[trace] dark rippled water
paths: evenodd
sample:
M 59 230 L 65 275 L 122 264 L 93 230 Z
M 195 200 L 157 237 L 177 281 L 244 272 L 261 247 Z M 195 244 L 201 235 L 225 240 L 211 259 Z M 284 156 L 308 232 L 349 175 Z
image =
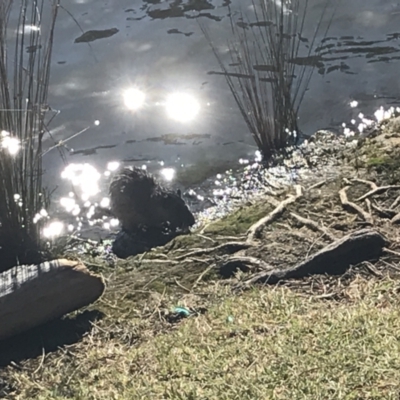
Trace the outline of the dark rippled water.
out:
M 104 203 L 108 162 L 118 162 L 122 165 L 142 165 L 176 185 L 191 187 L 191 175 L 202 197 L 210 196 L 209 185 L 198 186 L 199 179 L 240 166 L 239 159 L 254 161 L 256 148 L 231 96 L 217 63 L 198 25 L 199 18 L 203 22 L 223 53 L 230 35 L 229 13 L 248 12 L 251 0 L 74 0 L 62 3 L 66 10 L 60 10 L 55 42 L 50 93 L 50 106 L 59 112 L 50 125 L 52 136 L 45 141 L 49 150 L 44 157 L 46 171 L 45 182 L 52 187 L 59 186 L 54 199 L 64 198 L 64 207 L 71 191 L 71 178 L 80 202 L 86 203 L 76 216 L 86 213 L 93 203 Z M 400 2 L 386 0 L 352 0 L 341 2 L 336 11 L 328 36 L 321 42 L 324 52 L 320 58 L 300 59 L 299 63 L 315 65 L 316 69 L 300 113 L 300 127 L 306 135 L 320 129 L 343 131 L 343 123 L 358 122 L 360 112 L 371 117 L 380 106 L 399 105 L 400 82 L 398 76 L 400 61 Z M 310 36 L 321 13 L 325 1 L 314 0 L 309 9 L 305 37 Z M 65 168 L 57 149 L 64 150 L 69 168 L 69 179 L 59 179 Z M 124 95 L 129 88 L 139 89 L 145 98 L 132 97 L 128 103 Z M 129 109 L 128 105 L 142 100 L 144 106 L 137 110 Z M 169 96 L 177 93 L 185 97 L 173 99 Z M 329 11 L 324 24 L 329 20 Z

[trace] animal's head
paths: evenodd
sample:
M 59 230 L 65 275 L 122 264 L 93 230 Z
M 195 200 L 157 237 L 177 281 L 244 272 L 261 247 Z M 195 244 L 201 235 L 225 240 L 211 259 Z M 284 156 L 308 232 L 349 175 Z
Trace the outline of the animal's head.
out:
M 111 197 L 115 197 L 123 195 L 128 197 L 129 196 L 149 196 L 156 186 L 154 178 L 145 171 L 136 167 L 132 169 L 130 168 L 125 168 L 116 175 L 112 180 L 110 184 L 109 190 Z
M 189 228 L 195 224 L 195 219 L 193 215 L 185 203 L 181 196 L 180 189 L 176 193 L 172 192 L 165 194 L 162 198 L 162 208 L 166 211 L 167 217 L 168 222 L 170 223 L 171 229 L 180 229 L 185 232 L 188 232 Z

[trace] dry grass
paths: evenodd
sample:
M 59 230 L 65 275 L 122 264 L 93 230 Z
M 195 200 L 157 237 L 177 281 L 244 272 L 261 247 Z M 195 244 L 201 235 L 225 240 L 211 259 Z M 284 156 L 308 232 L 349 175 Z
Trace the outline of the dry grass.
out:
M 126 344 L 115 338 L 105 340 L 99 327 L 74 348 L 61 350 L 58 356 L 40 357 L 27 368 L 11 373 L 11 382 L 17 389 L 18 395 L 9 395 L 7 399 L 149 399 L 342 399 L 397 399 L 400 392 L 400 356 L 398 345 L 400 327 L 399 296 L 400 284 L 390 279 L 365 279 L 356 275 L 349 285 L 343 288 L 341 301 L 325 300 L 316 295 L 308 297 L 284 287 L 256 289 L 233 297 L 228 289 L 217 285 L 212 288 L 214 299 L 217 295 L 221 299 L 205 314 L 184 320 L 174 329 L 170 329 L 154 337 L 150 335 L 140 346 Z

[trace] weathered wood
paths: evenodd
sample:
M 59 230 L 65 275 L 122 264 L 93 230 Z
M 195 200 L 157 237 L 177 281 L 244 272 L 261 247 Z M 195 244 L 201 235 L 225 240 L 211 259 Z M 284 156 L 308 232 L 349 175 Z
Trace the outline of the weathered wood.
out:
M 18 266 L 0 274 L 0 340 L 12 336 L 78 309 L 95 301 L 102 295 L 105 286 L 101 277 L 91 274 L 81 262 L 63 259 L 59 259 L 37 265 L 28 265 Z
M 344 273 L 351 265 L 355 265 L 364 261 L 373 260 L 379 258 L 382 253 L 383 249 L 388 243 L 385 237 L 378 232 L 373 230 L 363 229 L 350 234 L 332 243 L 294 267 L 285 269 L 271 269 L 254 274 L 241 285 L 248 285 L 258 283 L 264 283 L 275 284 L 282 279 L 299 278 L 315 274 L 322 274 L 339 275 Z

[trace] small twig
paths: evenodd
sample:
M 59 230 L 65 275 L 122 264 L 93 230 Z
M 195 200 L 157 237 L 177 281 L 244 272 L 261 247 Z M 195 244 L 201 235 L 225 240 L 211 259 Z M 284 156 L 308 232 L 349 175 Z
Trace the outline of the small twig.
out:
M 397 252 L 393 250 L 387 248 L 383 248 L 383 251 L 390 254 L 395 255 L 399 257 L 400 257 L 400 252 Z
M 295 202 L 298 198 L 302 196 L 302 189 L 300 185 L 296 185 L 296 195 L 291 195 L 280 203 L 273 211 L 266 216 L 261 219 L 250 227 L 247 232 L 247 242 L 253 243 L 257 239 L 259 239 L 261 233 L 264 228 L 269 224 L 274 221 L 285 211 L 287 206 Z
M 211 243 L 216 243 L 216 241 L 215 240 L 211 238 L 206 236 L 199 233 L 200 234 L 196 234 L 196 236 L 197 236 L 204 239 L 213 242 Z
M 371 187 L 371 190 L 379 189 L 375 182 L 367 180 L 359 179 L 360 178 L 356 178 L 351 180 L 353 181 L 351 182 L 356 182 L 365 184 Z
M 355 200 L 357 201 L 361 201 L 366 199 L 369 197 L 373 196 L 373 195 L 382 193 L 388 190 L 395 189 L 400 189 L 400 186 L 396 185 L 391 185 L 387 186 L 384 186 L 378 187 L 368 192 L 362 196 Z
M 211 225 L 211 222 L 207 223 L 202 227 L 202 228 L 199 233 L 200 234 L 204 234 L 205 230 Z
M 179 264 L 179 262 L 174 260 L 169 260 L 151 259 L 144 259 L 146 260 L 137 261 L 141 264 L 175 264 L 173 265 Z
M 311 244 L 306 254 L 306 258 L 308 258 L 311 251 L 317 242 L 324 236 L 326 235 L 323 232 L 321 236 L 316 238 Z
M 318 231 L 329 238 L 329 239 L 333 241 L 337 239 L 336 237 L 325 228 L 320 226 L 319 225 L 318 223 L 310 219 L 302 217 L 294 213 L 291 213 L 291 216 L 298 220 L 301 223 L 311 229 L 315 231 L 315 230 Z
M 207 273 L 215 267 L 216 267 L 216 264 L 212 264 L 208 267 L 201 273 L 192 286 L 192 291 L 197 285 L 203 278 Z
M 391 223 L 394 224 L 399 224 L 400 222 L 400 213 L 396 214 L 391 220 Z
M 231 254 L 236 252 L 240 250 L 246 249 L 252 247 L 252 244 L 247 242 L 228 242 L 211 248 L 199 249 L 182 255 L 175 258 L 175 260 L 182 260 L 189 257 L 202 255 L 211 253 L 217 251 L 221 250 L 225 250 Z
M 196 262 L 209 264 L 208 263 L 213 259 L 209 258 L 205 259 L 195 258 L 191 257 L 193 258 L 187 259 L 184 260 L 187 262 Z
M 159 276 L 155 276 L 157 277 L 154 277 L 145 284 L 142 289 L 146 289 L 150 284 L 159 278 Z
M 390 209 L 395 209 L 400 203 L 400 196 L 398 196 L 395 200 L 390 207 Z
M 317 299 L 326 299 L 331 298 L 336 296 L 338 294 L 335 292 L 331 292 L 333 293 L 325 293 L 320 295 L 316 295 L 314 296 L 313 294 L 312 298 Z M 307 295 L 306 297 L 308 297 Z
M 41 360 L 38 367 L 37 368 L 33 373 L 36 374 L 42 367 L 44 363 L 45 357 L 45 350 L 42 342 L 42 355 Z
M 343 178 L 343 181 L 346 185 L 351 186 L 352 184 L 350 180 L 346 178 Z
M 389 219 L 393 218 L 396 214 L 396 212 L 390 209 L 384 209 L 377 206 L 376 204 L 372 203 L 371 205 L 372 209 L 376 211 L 381 218 L 389 218 Z
M 146 255 L 147 255 L 148 252 L 147 251 L 143 253 L 139 258 L 139 262 L 141 263 Z
M 398 272 L 400 272 L 400 268 L 383 260 L 381 260 L 385 265 L 389 267 Z
M 178 284 L 176 285 L 183 289 L 189 293 L 191 292 L 191 290 L 182 285 L 175 277 L 174 281 L 175 279 L 175 283 Z
M 239 235 L 235 236 L 216 236 L 216 239 L 221 240 L 230 240 L 237 241 L 235 240 L 242 238 L 240 239 L 244 239 L 247 236 L 245 235 Z
M 340 199 L 343 207 L 344 208 L 357 213 L 361 218 L 370 224 L 373 225 L 373 219 L 371 215 L 365 211 L 359 206 L 352 202 L 348 200 L 346 191 L 348 190 L 349 186 L 347 186 L 342 189 L 339 192 Z
M 364 200 L 366 201 L 365 202 L 367 206 L 368 212 L 371 216 L 372 214 L 371 202 L 368 198 Z
M 305 190 L 308 191 L 322 187 L 325 183 L 326 185 L 327 180 L 323 180 L 323 181 L 318 182 L 314 184 L 307 189 Z
M 378 277 L 382 277 L 383 276 L 382 273 L 377 270 L 370 262 L 366 261 L 364 261 L 363 264 L 372 274 Z

